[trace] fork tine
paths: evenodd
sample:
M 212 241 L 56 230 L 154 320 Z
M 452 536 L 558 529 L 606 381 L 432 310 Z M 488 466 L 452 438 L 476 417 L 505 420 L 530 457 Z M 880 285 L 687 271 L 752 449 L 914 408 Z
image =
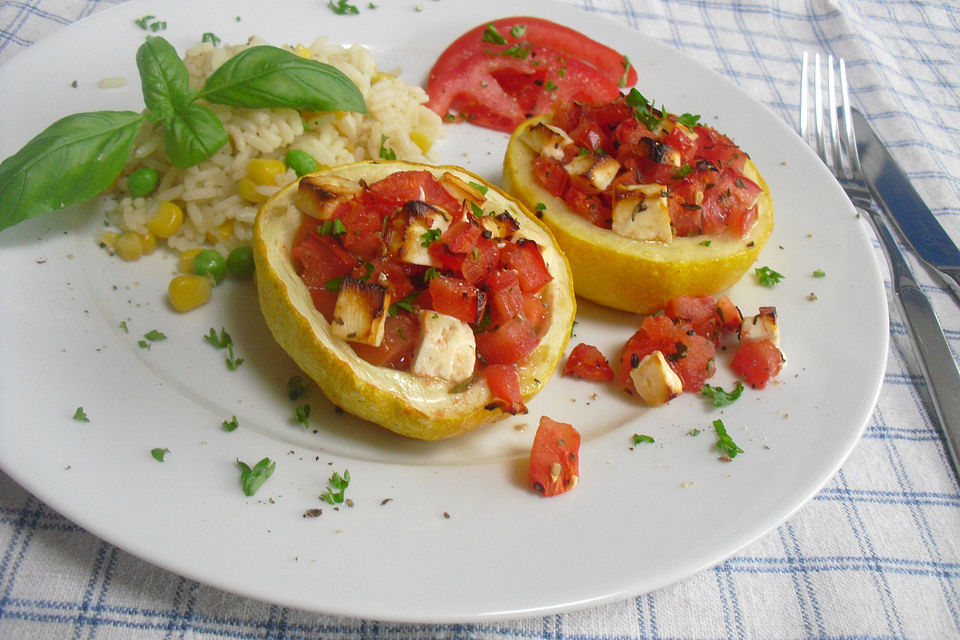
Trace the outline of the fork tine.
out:
M 842 159 L 837 107 L 836 94 L 835 64 L 833 55 L 829 54 L 827 64 L 827 74 L 828 104 L 830 131 L 830 139 L 832 150 L 832 154 L 835 171 L 842 173 L 844 170 L 844 164 Z
M 823 118 L 823 106 L 822 83 L 820 59 L 820 54 L 816 53 L 814 57 L 814 119 L 815 131 L 818 153 L 825 162 L 827 158 Z
M 840 57 L 839 64 L 842 118 L 844 126 L 844 138 L 846 153 L 853 175 L 859 175 L 861 170 L 855 136 L 853 128 L 852 121 L 848 83 L 845 64 L 845 60 Z
M 799 131 L 802 140 L 807 141 L 809 124 L 809 99 L 808 95 L 809 85 L 809 74 L 808 70 L 809 64 L 809 59 L 808 52 L 803 50 L 801 60 L 801 79 L 800 110 Z

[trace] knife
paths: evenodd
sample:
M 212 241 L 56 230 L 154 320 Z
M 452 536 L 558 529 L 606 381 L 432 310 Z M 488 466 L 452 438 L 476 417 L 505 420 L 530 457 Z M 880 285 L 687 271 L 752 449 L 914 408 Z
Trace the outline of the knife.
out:
M 880 206 L 896 224 L 920 258 L 948 279 L 955 296 L 960 301 L 960 251 L 913 188 L 906 175 L 880 140 L 864 116 L 856 108 L 851 110 L 862 172 L 875 199 Z

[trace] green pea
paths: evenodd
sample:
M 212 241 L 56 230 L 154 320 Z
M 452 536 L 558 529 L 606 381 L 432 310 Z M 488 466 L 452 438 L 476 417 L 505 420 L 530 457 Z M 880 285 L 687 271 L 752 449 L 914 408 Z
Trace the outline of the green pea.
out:
M 318 167 L 317 161 L 309 154 L 300 150 L 290 150 L 285 157 L 285 162 L 288 167 L 294 170 L 298 177 L 317 171 Z
M 252 249 L 250 246 L 241 246 L 232 250 L 227 257 L 227 267 L 230 273 L 237 278 L 246 279 L 252 276 L 255 268 Z
M 194 259 L 193 268 L 195 274 L 198 275 L 212 277 L 216 283 L 221 282 L 227 271 L 227 265 L 226 261 L 220 253 L 212 249 L 205 249 L 197 254 Z
M 145 197 L 154 191 L 159 179 L 159 175 L 156 170 L 148 167 L 142 167 L 132 172 L 128 177 L 127 188 L 129 193 L 134 197 Z

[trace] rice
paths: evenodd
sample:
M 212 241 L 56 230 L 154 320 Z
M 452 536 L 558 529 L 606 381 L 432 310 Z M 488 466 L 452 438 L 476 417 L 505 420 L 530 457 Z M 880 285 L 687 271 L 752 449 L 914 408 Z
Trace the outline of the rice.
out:
M 256 157 L 283 160 L 287 152 L 294 149 L 309 153 L 322 167 L 378 158 L 384 142 L 400 160 L 434 162 L 433 143 L 443 135 L 441 118 L 424 106 L 427 96 L 421 87 L 406 84 L 394 74 L 379 72 L 370 50 L 359 45 L 341 46 L 321 37 L 308 46 L 284 47 L 335 67 L 354 82 L 366 99 L 368 115 L 346 112 L 303 113 L 290 109 L 244 109 L 218 105 L 209 105 L 223 124 L 230 141 L 208 159 L 185 170 L 173 166 L 165 156 L 160 126 L 146 122 L 135 140 L 133 151 L 105 207 L 107 222 L 121 232 L 148 233 L 146 224 L 157 212 L 161 202 L 171 201 L 180 207 L 185 217 L 182 227 L 165 241 L 168 246 L 179 251 L 210 245 L 225 255 L 237 246 L 249 243 L 259 203 L 241 197 L 237 183 L 247 175 L 247 164 Z M 267 43 L 255 36 L 243 45 L 215 47 L 207 41 L 187 51 L 184 60 L 189 72 L 191 88 L 200 88 L 207 77 L 230 57 L 249 47 Z M 160 177 L 156 189 L 147 197 L 134 198 L 127 192 L 127 175 L 143 166 L 157 170 Z M 263 199 L 297 178 L 290 168 L 276 177 L 276 184 L 256 186 L 258 196 Z M 105 234 L 114 240 L 118 233 Z

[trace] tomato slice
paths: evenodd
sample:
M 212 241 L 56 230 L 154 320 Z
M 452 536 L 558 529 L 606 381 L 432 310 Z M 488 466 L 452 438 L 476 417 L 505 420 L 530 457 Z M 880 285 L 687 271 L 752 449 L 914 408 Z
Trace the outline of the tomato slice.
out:
M 446 276 L 440 276 L 430 280 L 429 289 L 433 309 L 437 312 L 457 318 L 469 324 L 476 324 L 482 318 L 485 307 L 486 295 L 471 284 L 459 279 Z
M 573 489 L 579 482 L 579 452 L 581 437 L 578 431 L 570 424 L 558 422 L 546 416 L 542 416 L 540 420 L 531 450 L 528 477 L 535 491 L 544 496 L 554 496 Z
M 550 111 L 557 100 L 584 101 L 610 100 L 619 95 L 621 86 L 633 85 L 637 79 L 636 72 L 624 56 L 576 31 L 550 21 L 532 17 L 511 17 L 476 26 L 449 45 L 434 64 L 427 81 L 428 107 L 443 117 L 453 111 L 474 124 L 508 132 L 514 130 L 524 119 Z
M 566 362 L 563 373 L 564 376 L 572 376 L 583 379 L 602 381 L 611 381 L 614 377 L 614 373 L 606 358 L 597 347 L 580 342 L 571 352 Z

